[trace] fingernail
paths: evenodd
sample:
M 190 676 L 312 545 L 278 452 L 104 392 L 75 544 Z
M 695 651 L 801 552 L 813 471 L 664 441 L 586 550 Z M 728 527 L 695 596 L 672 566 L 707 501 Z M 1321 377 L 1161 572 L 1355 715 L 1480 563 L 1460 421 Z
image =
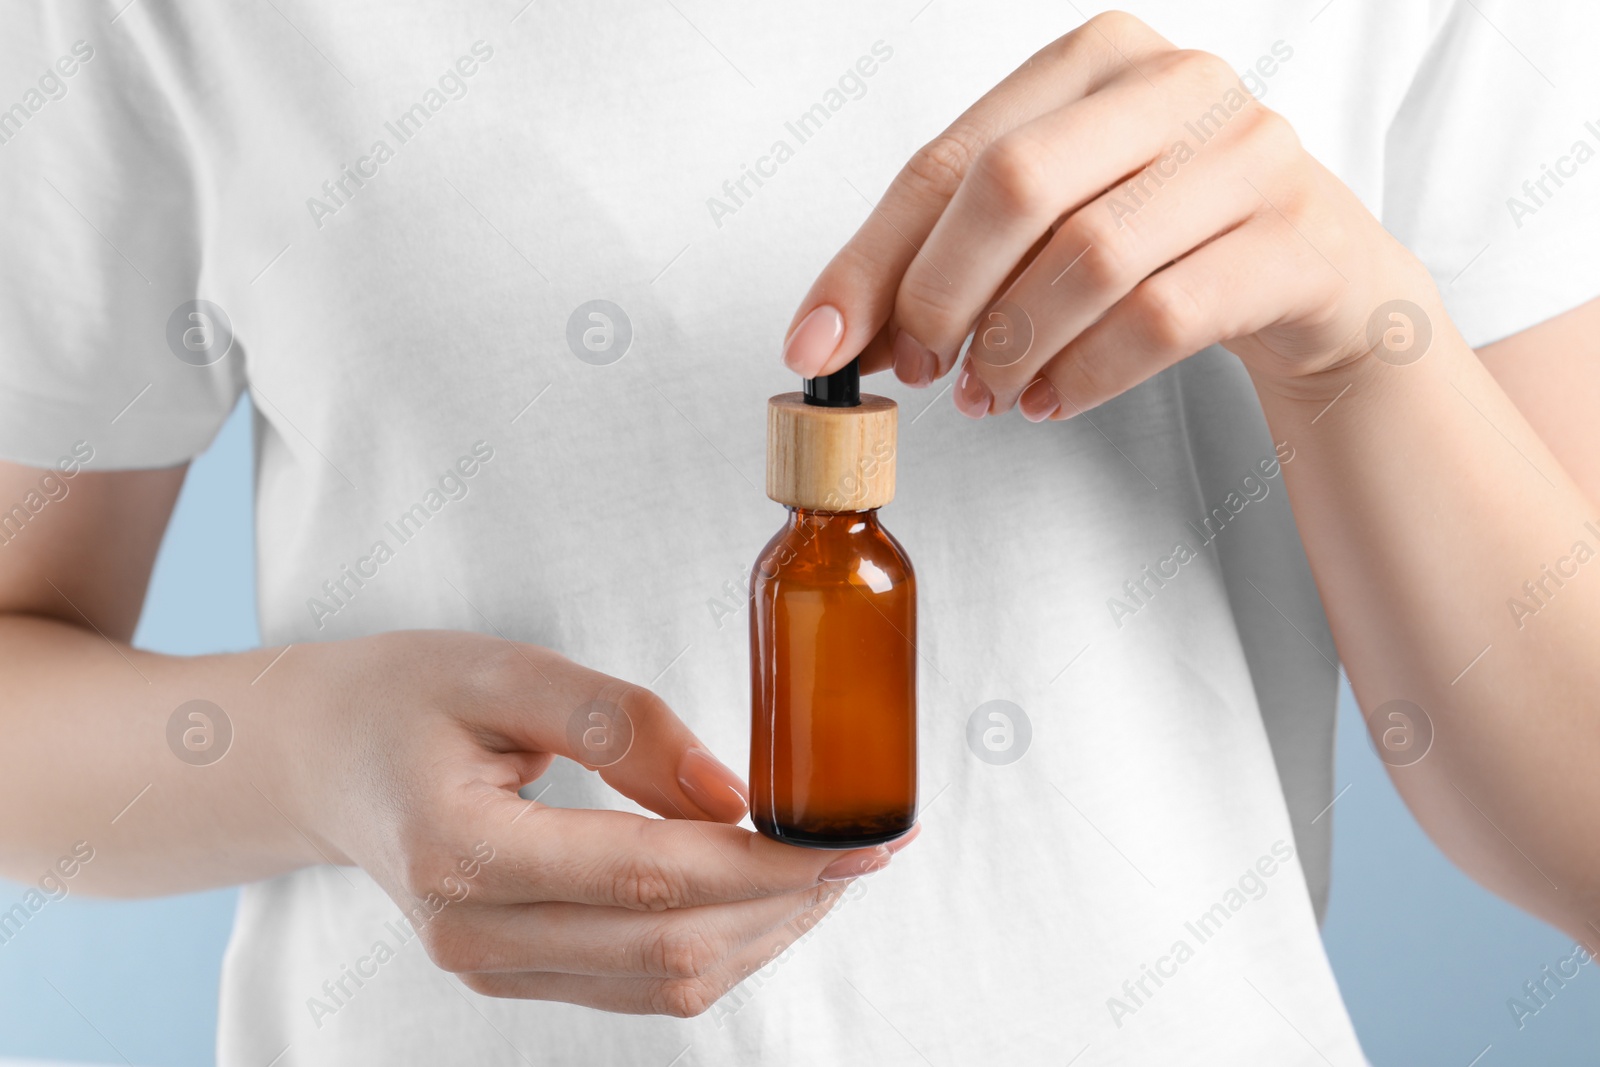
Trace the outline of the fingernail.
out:
M 880 847 L 887 850 L 890 855 L 897 853 L 908 845 L 920 834 L 921 825 L 918 821 L 902 836 Z
M 703 748 L 690 747 L 680 760 L 678 780 L 681 789 L 702 810 L 720 821 L 737 821 L 748 809 L 748 800 L 744 784 L 737 774 L 719 761 Z
M 920 834 L 921 824 L 917 823 L 901 837 L 872 849 L 840 858 L 824 869 L 818 880 L 823 882 L 844 881 L 880 870 L 887 866 L 894 855 L 913 841 Z
M 962 414 L 974 419 L 980 419 L 988 414 L 992 398 L 990 390 L 972 370 L 970 358 L 964 365 L 953 393 L 953 400 L 956 407 Z
M 844 334 L 844 320 L 839 310 L 829 305 L 821 305 L 808 313 L 786 342 L 783 352 L 783 361 L 793 371 L 805 377 L 815 377 L 838 346 Z
M 1018 404 L 1020 411 L 1028 421 L 1036 423 L 1046 420 L 1055 414 L 1061 407 L 1061 401 L 1057 392 L 1049 381 L 1040 377 L 1027 387 L 1019 397 Z
M 897 378 L 905 384 L 920 388 L 928 386 L 935 376 L 938 364 L 937 356 L 902 329 L 897 334 L 893 343 L 894 369 Z
M 892 854 L 882 850 L 876 849 L 850 855 L 833 862 L 824 869 L 819 876 L 819 882 L 832 882 L 848 880 L 883 869 L 889 864 Z

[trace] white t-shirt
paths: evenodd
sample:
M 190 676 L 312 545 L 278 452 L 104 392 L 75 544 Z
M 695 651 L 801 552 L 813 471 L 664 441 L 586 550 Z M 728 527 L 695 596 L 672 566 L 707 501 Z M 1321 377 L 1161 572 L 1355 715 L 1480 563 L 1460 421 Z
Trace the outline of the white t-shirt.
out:
M 0 456 L 48 466 L 86 440 L 99 470 L 175 464 L 203 450 L 242 389 L 255 401 L 261 634 L 276 645 L 424 626 L 502 632 L 658 690 L 730 765 L 748 757 L 746 573 L 783 514 L 762 492 L 765 398 L 795 386 L 776 358 L 783 330 L 806 286 L 916 148 L 1035 50 L 1079 23 L 1072 4 L 614 4 L 41 3 L 9 13 L 0 58 Z M 941 394 L 870 382 L 902 404 L 898 498 L 882 515 L 919 570 L 922 838 L 796 946 L 701 1018 L 619 1017 L 568 1005 L 483 999 L 433 967 L 387 897 L 359 870 L 318 867 L 246 887 L 224 973 L 219 1061 L 226 1067 L 368 1063 L 707 1064 L 1363 1064 L 1316 927 L 1327 893 L 1336 656 L 1282 488 L 1296 443 L 1271 441 L 1238 361 L 1212 349 L 1084 418 L 1034 427 L 1015 416 L 968 423 Z M 1539 322 L 1600 293 L 1593 152 L 1595 12 L 1576 3 L 1151 0 L 1128 5 L 1173 42 L 1222 54 L 1434 272 L 1465 336 L 1482 344 Z M 549 804 L 625 807 L 593 775 L 563 763 L 538 785 Z

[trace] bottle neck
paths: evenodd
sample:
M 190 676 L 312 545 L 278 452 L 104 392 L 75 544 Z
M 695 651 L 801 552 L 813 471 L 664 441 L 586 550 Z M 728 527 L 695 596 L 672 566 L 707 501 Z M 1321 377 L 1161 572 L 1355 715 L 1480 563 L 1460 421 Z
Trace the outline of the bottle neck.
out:
M 788 528 L 792 530 L 829 528 L 842 529 L 848 532 L 858 532 L 858 528 L 869 529 L 878 527 L 878 508 L 859 511 L 825 511 L 789 506 L 788 511 Z

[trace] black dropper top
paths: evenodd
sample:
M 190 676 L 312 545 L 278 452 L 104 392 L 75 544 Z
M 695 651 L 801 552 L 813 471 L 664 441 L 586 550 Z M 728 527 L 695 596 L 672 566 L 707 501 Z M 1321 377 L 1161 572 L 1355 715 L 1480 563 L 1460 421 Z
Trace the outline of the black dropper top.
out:
M 860 406 L 860 375 L 858 359 L 853 359 L 847 365 L 830 375 L 804 379 L 803 387 L 805 404 L 832 407 L 849 407 Z

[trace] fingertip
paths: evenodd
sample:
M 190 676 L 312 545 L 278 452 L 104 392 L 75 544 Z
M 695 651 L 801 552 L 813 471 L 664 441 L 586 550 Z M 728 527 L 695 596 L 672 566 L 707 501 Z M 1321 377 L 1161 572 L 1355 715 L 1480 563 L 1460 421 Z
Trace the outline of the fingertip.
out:
M 826 883 L 845 882 L 881 870 L 889 864 L 890 856 L 869 852 L 864 854 L 844 857 L 829 864 L 818 876 L 819 884 Z
M 1050 381 L 1041 376 L 1033 382 L 1019 395 L 1018 406 L 1024 418 L 1031 422 L 1036 423 L 1049 419 L 1061 410 L 1062 404 L 1059 394 Z
M 935 353 L 903 329 L 896 334 L 893 344 L 894 373 L 901 382 L 915 388 L 925 388 L 934 380 L 939 368 L 939 360 Z
M 990 414 L 993 401 L 993 396 L 988 387 L 976 373 L 969 358 L 966 364 L 961 370 L 952 394 L 954 405 L 962 414 L 972 419 L 981 419 Z
M 677 778 L 680 789 L 697 807 L 715 822 L 738 823 L 749 810 L 747 787 L 735 772 L 699 746 L 690 746 L 680 760 Z
M 907 846 L 919 836 L 922 828 L 920 821 L 916 821 L 906 833 L 881 847 L 886 848 L 891 856 Z
M 852 852 L 840 857 L 827 865 L 818 876 L 819 883 L 846 881 L 881 870 L 888 866 L 894 855 L 911 843 L 920 833 L 921 827 L 919 821 L 899 838 L 873 847 Z
M 824 372 L 838 350 L 845 333 L 845 320 L 839 309 L 829 304 L 822 304 L 807 313 L 786 340 L 782 354 L 783 361 L 788 368 L 803 377 L 815 377 Z

